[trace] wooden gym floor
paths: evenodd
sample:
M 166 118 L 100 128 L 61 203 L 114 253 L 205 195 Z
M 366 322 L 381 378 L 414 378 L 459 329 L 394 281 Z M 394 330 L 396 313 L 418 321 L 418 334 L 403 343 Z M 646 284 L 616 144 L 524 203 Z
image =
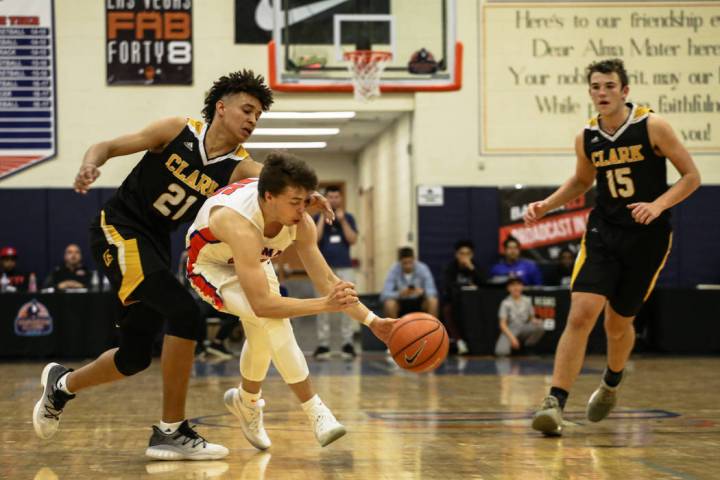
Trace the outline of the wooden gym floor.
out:
M 83 392 L 66 407 L 58 434 L 48 442 L 36 438 L 29 415 L 42 390 L 38 379 L 44 363 L 0 363 L 0 406 L 3 416 L 0 479 L 294 479 L 552 479 L 720 479 L 720 358 L 635 357 L 617 409 L 608 420 L 590 425 L 583 417 L 585 402 L 596 385 L 604 365 L 602 357 L 590 357 L 571 395 L 566 411 L 567 430 L 562 438 L 543 438 L 529 428 L 529 417 L 548 389 L 553 358 L 515 358 L 501 362 L 490 358 L 450 358 L 437 374 L 421 376 L 393 370 L 381 355 L 367 355 L 355 361 L 309 362 L 317 390 L 348 430 L 348 435 L 323 450 L 317 444 L 295 399 L 273 370 L 263 389 L 267 403 L 265 425 L 274 444 L 267 453 L 257 452 L 243 438 L 238 424 L 223 408 L 222 393 L 237 382 L 238 360 L 196 363 L 187 408 L 202 435 L 231 449 L 226 460 L 210 462 L 155 462 L 143 457 L 153 422 L 159 420 L 160 394 L 159 363 L 136 377 Z M 68 362 L 75 368 L 82 362 Z

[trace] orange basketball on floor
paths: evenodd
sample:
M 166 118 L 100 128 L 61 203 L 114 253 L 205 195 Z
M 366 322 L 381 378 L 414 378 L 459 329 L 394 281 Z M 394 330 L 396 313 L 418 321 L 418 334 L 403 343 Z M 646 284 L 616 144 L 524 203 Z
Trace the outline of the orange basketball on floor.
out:
M 437 368 L 447 356 L 449 347 L 449 337 L 442 323 L 432 315 L 420 312 L 416 312 L 405 315 L 395 323 L 389 339 L 388 344 L 392 357 L 401 368 L 419 373 L 431 371 Z

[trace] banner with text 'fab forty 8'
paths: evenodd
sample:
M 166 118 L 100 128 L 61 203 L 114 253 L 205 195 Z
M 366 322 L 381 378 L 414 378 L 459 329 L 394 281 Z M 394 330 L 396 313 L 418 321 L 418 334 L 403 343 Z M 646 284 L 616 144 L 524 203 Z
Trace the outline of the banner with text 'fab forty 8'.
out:
M 56 123 L 54 21 L 54 0 L 2 0 L 0 4 L 0 179 L 54 157 L 57 152 L 56 136 L 57 128 Z
M 192 4 L 192 0 L 157 1 L 145 0 L 128 0 L 121 2 L 106 1 L 106 45 L 107 85 L 192 85 L 193 79 Z

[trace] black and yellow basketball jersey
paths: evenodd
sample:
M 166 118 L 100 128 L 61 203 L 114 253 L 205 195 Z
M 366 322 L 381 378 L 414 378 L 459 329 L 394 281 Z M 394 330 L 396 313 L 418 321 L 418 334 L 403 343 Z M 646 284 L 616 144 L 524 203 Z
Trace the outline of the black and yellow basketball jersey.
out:
M 626 121 L 612 136 L 601 129 L 599 114 L 592 118 L 584 130 L 584 153 L 597 169 L 597 202 L 595 210 L 605 221 L 616 225 L 637 227 L 642 226 L 633 220 L 628 204 L 639 202 L 652 202 L 667 190 L 666 158 L 655 154 L 649 138 L 647 123 L 651 109 L 628 103 L 630 113 Z M 652 224 L 667 223 L 669 219 L 669 211 L 665 211 L 658 219 L 654 220 Z
M 153 231 L 172 231 L 182 224 L 193 220 L 205 200 L 219 188 L 226 185 L 239 161 L 249 156 L 243 147 L 239 146 L 233 151 L 215 158 L 207 158 L 204 143 L 205 136 L 209 125 L 199 121 L 189 119 L 181 133 L 167 145 L 163 151 L 155 153 L 148 151 L 123 182 L 115 194 L 105 205 L 106 214 L 117 222 L 125 223 L 124 219 L 139 221 Z

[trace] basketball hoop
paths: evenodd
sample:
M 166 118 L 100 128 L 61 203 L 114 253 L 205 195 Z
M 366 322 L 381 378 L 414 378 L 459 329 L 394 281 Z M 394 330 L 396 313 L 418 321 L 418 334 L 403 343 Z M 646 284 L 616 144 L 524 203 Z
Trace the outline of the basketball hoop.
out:
M 352 78 L 355 99 L 363 102 L 367 101 L 373 97 L 380 95 L 380 78 L 388 62 L 393 58 L 391 52 L 366 50 L 356 50 L 343 53 L 343 57 L 348 63 L 348 70 Z

